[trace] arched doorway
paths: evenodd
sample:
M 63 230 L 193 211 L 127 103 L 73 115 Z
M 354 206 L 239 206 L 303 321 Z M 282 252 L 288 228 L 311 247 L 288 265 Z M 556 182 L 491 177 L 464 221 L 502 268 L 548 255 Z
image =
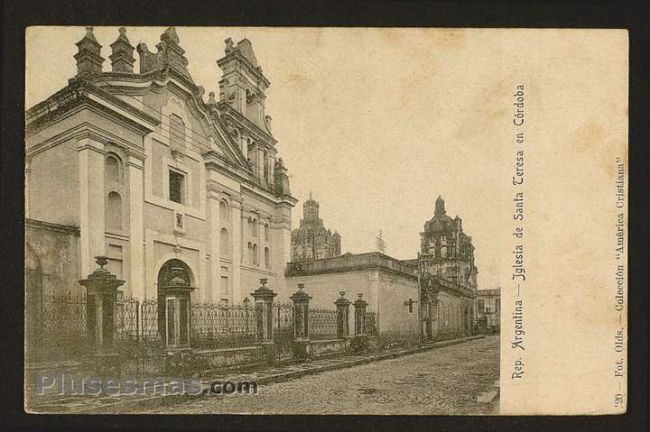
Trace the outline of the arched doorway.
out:
M 188 265 L 177 259 L 172 259 L 165 262 L 158 273 L 157 284 L 158 310 L 158 331 L 167 348 L 179 348 L 188 347 L 190 343 L 191 292 L 194 288 L 193 283 L 194 278 Z
M 43 328 L 43 289 L 42 285 L 43 275 L 40 260 L 33 248 L 28 244 L 26 244 L 25 257 L 25 324 L 26 354 L 27 360 L 35 360 L 37 356 L 35 348 L 39 347 Z

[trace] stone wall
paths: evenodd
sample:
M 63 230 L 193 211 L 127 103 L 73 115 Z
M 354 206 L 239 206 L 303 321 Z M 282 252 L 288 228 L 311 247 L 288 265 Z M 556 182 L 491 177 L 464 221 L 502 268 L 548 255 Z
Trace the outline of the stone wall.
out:
M 67 294 L 78 295 L 83 294 L 83 289 L 77 281 L 82 278 L 80 271 L 79 228 L 72 226 L 67 226 L 48 223 L 31 219 L 26 219 L 25 232 L 25 252 L 26 280 L 28 286 L 38 290 L 39 283 L 42 295 L 63 295 Z

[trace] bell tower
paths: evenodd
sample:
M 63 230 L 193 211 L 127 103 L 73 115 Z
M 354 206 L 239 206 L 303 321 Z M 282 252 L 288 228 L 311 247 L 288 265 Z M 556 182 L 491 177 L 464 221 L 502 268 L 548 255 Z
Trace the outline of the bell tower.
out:
M 263 130 L 270 134 L 270 117 L 265 115 L 265 93 L 270 84 L 267 78 L 263 75 L 262 70 L 253 51 L 251 42 L 247 39 L 243 39 L 236 44 L 229 37 L 225 42 L 225 56 L 216 61 L 223 74 L 219 86 L 220 90 L 219 95 L 220 101 L 224 101 L 234 109 Z

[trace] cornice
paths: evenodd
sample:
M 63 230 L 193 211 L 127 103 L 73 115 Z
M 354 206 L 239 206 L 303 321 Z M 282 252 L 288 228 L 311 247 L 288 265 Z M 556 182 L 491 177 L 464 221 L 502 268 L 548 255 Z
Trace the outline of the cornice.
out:
M 259 140 L 268 144 L 273 147 L 278 141 L 271 135 L 233 108 L 225 101 L 218 101 L 217 105 L 220 115 L 224 116 L 224 122 L 229 117 L 231 117 L 232 121 L 236 122 L 242 126 Z
M 134 144 L 110 132 L 96 126 L 88 122 L 84 122 L 76 126 L 31 147 L 27 148 L 26 153 L 27 157 L 31 157 L 55 146 L 72 139 L 82 139 L 87 138 L 103 144 L 112 143 L 124 149 L 128 156 L 132 156 L 140 160 L 144 160 L 145 156 L 144 149 L 140 146 Z

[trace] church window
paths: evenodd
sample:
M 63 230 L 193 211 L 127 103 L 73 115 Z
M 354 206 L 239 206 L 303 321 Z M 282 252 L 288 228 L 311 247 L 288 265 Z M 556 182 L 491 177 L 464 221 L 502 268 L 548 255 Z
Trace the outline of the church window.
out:
M 121 197 L 119 193 L 113 191 L 108 194 L 106 209 L 106 228 L 109 229 L 122 230 L 122 206 Z
M 185 184 L 185 176 L 177 171 L 169 170 L 169 199 L 174 202 L 181 204 L 184 204 L 185 198 L 185 190 L 184 192 Z
M 229 216 L 228 211 L 227 205 L 224 201 L 220 201 L 219 206 L 219 215 L 222 226 L 225 225 L 228 221 Z
M 121 183 L 121 168 L 120 163 L 117 157 L 113 155 L 108 155 L 105 160 L 105 176 L 109 181 Z

